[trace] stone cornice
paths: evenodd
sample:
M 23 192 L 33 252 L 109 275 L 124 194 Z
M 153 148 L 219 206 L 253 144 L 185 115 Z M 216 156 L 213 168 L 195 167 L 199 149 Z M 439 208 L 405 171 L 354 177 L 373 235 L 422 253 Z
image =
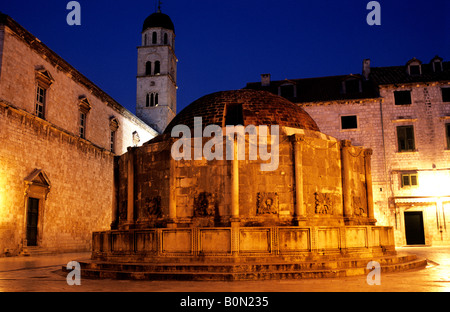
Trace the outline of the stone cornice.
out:
M 14 112 L 16 114 L 41 125 L 47 129 L 47 134 L 51 130 L 62 135 L 70 137 L 70 142 L 76 142 L 87 147 L 90 147 L 102 153 L 102 154 L 114 156 L 115 154 L 110 152 L 110 151 L 95 144 L 88 140 L 81 138 L 70 132 L 58 126 L 53 124 L 30 113 L 22 109 L 16 107 L 12 104 L 0 98 L 0 109 L 4 109 L 6 111 L 6 115 L 8 115 L 8 111 Z
M 143 128 L 149 132 L 158 135 L 157 131 L 152 128 L 137 117 L 124 107 L 77 70 L 61 57 L 53 51 L 13 19 L 7 15 L 0 13 L 0 26 L 3 25 L 9 29 L 11 34 L 23 42 L 34 51 L 53 66 L 64 73 L 75 82 L 80 84 L 89 90 L 91 94 L 103 101 L 108 106 L 124 117 L 128 119 L 136 125 Z

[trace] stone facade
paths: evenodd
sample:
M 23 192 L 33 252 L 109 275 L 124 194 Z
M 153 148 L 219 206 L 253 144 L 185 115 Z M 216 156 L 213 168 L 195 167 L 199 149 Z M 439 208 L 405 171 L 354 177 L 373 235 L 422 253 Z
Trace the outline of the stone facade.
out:
M 8 16 L 0 15 L 0 206 L 0 255 L 17 254 L 28 247 L 27 236 L 33 231 L 36 240 L 31 244 L 43 249 L 62 251 L 89 250 L 91 245 L 91 232 L 110 227 L 113 200 L 114 156 L 123 154 L 129 146 L 137 146 L 154 137 L 158 133 L 115 101 Z M 37 111 L 37 102 L 42 104 L 43 110 Z M 30 211 L 34 197 L 35 212 Z M 30 220 L 32 213 L 38 220 Z M 26 222 L 35 222 L 32 226 Z M 35 228 L 27 232 L 28 227 Z M 40 91 L 41 98 L 37 97 Z
M 354 260 L 395 254 L 392 227 L 366 226 L 333 227 L 303 226 L 287 227 L 230 227 L 180 228 L 172 229 L 162 228 L 119 231 L 94 232 L 93 237 L 93 259 L 109 262 L 105 267 L 120 263 L 126 267 L 128 263 L 142 263 L 153 264 L 170 263 L 181 267 L 190 262 L 212 265 L 210 275 L 219 270 L 218 262 L 225 267 L 224 263 L 255 263 L 262 264 L 277 261 L 283 263 L 300 264 L 304 261 L 321 261 L 333 259 L 348 259 L 345 255 L 352 256 Z M 259 270 L 255 268 L 249 272 L 256 274 Z M 103 263 L 96 265 L 95 269 L 102 268 Z M 200 273 L 201 269 L 197 266 L 195 273 Z M 283 268 L 278 271 L 283 272 Z
M 249 143 L 246 144 L 246 160 L 239 161 L 239 221 L 242 226 L 283 225 L 292 225 L 294 221 L 296 201 L 296 182 L 294 166 L 294 144 L 300 144 L 301 173 L 303 182 L 300 190 L 302 197 L 303 217 L 307 219 L 307 224 L 322 225 L 342 225 L 347 222 L 353 224 L 365 223 L 370 216 L 367 193 L 366 168 L 366 158 L 370 157 L 363 149 L 349 145 L 348 141 L 339 142 L 335 139 L 311 131 L 286 128 L 279 147 L 279 166 L 275 171 L 265 172 L 260 171 L 261 160 L 248 160 Z M 229 226 L 232 218 L 232 160 L 172 160 L 171 149 L 174 139 L 169 138 L 165 141 L 146 144 L 139 148 L 133 148 L 119 159 L 117 170 L 118 209 L 117 213 L 119 229 L 134 228 L 165 227 L 176 218 L 177 227 L 206 226 Z M 347 210 L 344 219 L 343 172 L 348 172 L 347 191 L 350 210 Z M 174 193 L 176 210 L 174 215 L 170 215 L 170 195 Z M 341 156 L 345 158 L 347 167 L 342 169 Z M 192 138 L 192 152 L 194 152 L 194 143 Z
M 37 235 L 36 245 L 47 250 L 68 251 L 89 250 L 91 245 L 91 232 L 96 229 L 109 227 L 111 217 L 113 168 L 113 155 L 88 143 L 82 142 L 77 138 L 54 126 L 20 110 L 14 109 L 0 104 L 0 164 L 0 210 L 1 214 L 0 227 L 0 245 L 2 254 L 17 254 L 27 247 L 24 243 L 26 237 L 27 209 L 29 198 L 35 198 L 39 200 Z M 49 181 L 49 194 L 41 194 L 40 188 L 29 190 L 28 184 L 40 186 L 39 182 L 25 180 L 38 168 L 43 170 Z
M 373 150 L 372 163 L 373 196 L 375 209 L 375 217 L 380 224 L 394 226 L 397 246 L 416 243 L 407 242 L 406 228 L 411 226 L 404 218 L 411 212 L 418 212 L 418 227 L 412 227 L 412 231 L 423 233 L 424 241 L 418 244 L 435 245 L 450 245 L 449 227 L 450 223 L 450 194 L 444 186 L 450 183 L 449 151 L 447 125 L 450 121 L 450 102 L 444 100 L 443 89 L 450 90 L 450 64 L 435 56 L 427 65 L 414 58 L 404 66 L 380 67 L 370 68 L 370 60 L 364 60 L 362 75 L 356 75 L 325 77 L 279 81 L 270 81 L 270 75 L 263 75 L 261 83 L 249 83 L 246 88 L 267 90 L 286 97 L 304 108 L 318 124 L 322 132 L 342 140 L 350 140 L 353 145 L 364 146 Z M 398 126 L 413 126 L 414 149 L 410 151 L 399 151 Z M 396 104 L 395 95 L 396 91 L 410 91 L 411 102 L 406 104 Z M 413 185 L 402 185 L 402 176 L 411 174 L 416 177 Z M 356 82 L 356 89 L 351 92 L 345 89 L 349 80 Z M 346 115 L 354 119 L 355 124 L 348 126 L 343 125 Z M 416 74 L 410 74 L 410 66 L 419 66 Z M 293 87 L 296 92 L 286 92 L 285 86 Z M 422 221 L 423 228 L 419 229 Z
M 407 84 L 400 86 L 387 85 L 380 87 L 380 99 L 359 101 L 318 103 L 302 103 L 302 105 L 318 123 L 323 131 L 338 138 L 351 140 L 353 144 L 368 146 L 374 150 L 372 166 L 375 218 L 382 224 L 394 226 L 397 245 L 406 245 L 405 222 L 405 212 L 419 211 L 423 214 L 425 245 L 448 245 L 450 241 L 449 226 L 450 202 L 449 193 L 441 186 L 450 184 L 449 175 L 450 154 L 448 154 L 446 126 L 450 103 L 442 101 L 441 89 L 450 85 L 445 82 Z M 413 126 L 416 150 L 409 152 L 399 152 L 397 132 L 397 126 Z M 411 90 L 412 105 L 395 105 L 394 91 Z M 358 129 L 342 130 L 339 116 L 354 115 L 358 117 Z M 403 173 L 417 173 L 418 186 L 402 186 L 401 177 Z
M 280 256 L 296 256 L 296 261 L 349 254 L 359 257 L 394 253 L 392 227 L 374 227 L 371 175 L 371 150 L 353 146 L 347 141 L 340 141 L 319 132 L 312 118 L 301 109 L 282 98 L 266 92 L 246 90 L 216 92 L 197 100 L 180 113 L 169 126 L 164 134 L 138 148 L 132 148 L 118 160 L 116 168 L 116 191 L 117 201 L 112 230 L 94 233 L 93 259 L 124 262 L 239 261 L 250 255 L 256 261 L 270 261 Z M 169 134 L 179 123 L 190 118 L 199 108 L 204 108 L 198 117 L 223 125 L 222 141 L 213 147 L 226 153 L 230 139 L 227 126 L 238 120 L 229 118 L 230 113 L 235 117 L 242 112 L 243 125 L 273 123 L 279 125 L 278 167 L 271 171 L 261 171 L 262 158 L 251 158 L 250 151 L 255 138 L 249 134 L 234 138 L 234 159 L 191 159 L 188 155 L 194 155 L 198 145 L 207 146 L 209 138 L 196 137 L 185 139 L 190 141 L 190 147 L 183 148 L 183 159 L 174 159 L 172 151 L 176 139 Z M 258 140 L 259 150 L 275 149 L 269 136 Z M 275 107 L 292 118 L 274 117 L 270 105 Z M 243 160 L 236 157 L 244 149 Z M 229 103 L 235 107 L 240 109 L 230 110 Z
M 190 262 L 214 263 L 218 261 L 237 262 L 250 258 L 254 261 L 298 261 L 347 257 L 365 257 L 395 255 L 393 231 L 391 227 L 377 227 L 374 220 L 371 168 L 372 150 L 353 146 L 346 140 L 341 141 L 319 132 L 314 120 L 300 108 L 282 98 L 266 92 L 247 90 L 216 92 L 204 97 L 191 104 L 174 119 L 164 134 L 138 148 L 132 148 L 119 158 L 115 168 L 117 205 L 114 213 L 111 231 L 94 232 L 93 260 L 117 262 L 135 262 L 139 261 L 167 263 Z M 222 125 L 223 137 L 214 137 L 218 141 L 213 150 L 221 150 L 226 154 L 230 139 L 234 146 L 232 159 L 190 158 L 199 146 L 208 146 L 210 138 L 197 136 L 181 139 L 190 144 L 183 147 L 182 158 L 177 160 L 173 154 L 174 139 L 171 133 L 180 122 L 188 120 L 199 108 L 203 108 L 198 117 Z M 229 113 L 234 117 L 242 115 L 243 125 L 247 127 L 251 121 L 257 124 L 276 124 L 279 128 L 278 167 L 270 171 L 261 171 L 261 164 L 267 162 L 261 157 L 251 158 L 250 151 L 256 139 L 249 133 L 230 137 L 228 126 L 239 120 L 228 117 Z M 268 136 L 258 140 L 259 150 L 276 149 Z M 271 105 L 283 113 L 272 118 Z M 236 157 L 242 149 L 244 158 Z M 282 118 L 284 113 L 292 118 Z M 191 130 L 196 128 L 194 121 Z

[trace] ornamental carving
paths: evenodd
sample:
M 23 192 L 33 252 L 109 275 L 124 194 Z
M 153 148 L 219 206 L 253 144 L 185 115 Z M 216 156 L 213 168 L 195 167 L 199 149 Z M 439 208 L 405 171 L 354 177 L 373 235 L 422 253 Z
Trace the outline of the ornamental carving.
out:
M 160 217 L 162 216 L 161 203 L 161 197 L 159 196 L 155 196 L 157 197 L 147 198 L 145 200 L 145 211 L 148 216 Z
M 278 201 L 278 194 L 274 192 L 259 192 L 257 195 L 257 212 L 256 210 L 257 215 L 279 214 L 278 213 L 279 204 Z
M 127 220 L 127 207 L 128 203 L 126 199 L 125 201 L 122 201 L 119 207 L 119 219 L 122 220 Z
M 354 215 L 359 216 L 367 216 L 366 209 L 365 209 L 363 204 L 362 203 L 361 197 L 353 196 L 352 201 L 352 206 L 354 210 Z
M 194 199 L 194 217 L 207 217 L 214 216 L 215 214 L 215 208 L 216 204 L 215 195 L 211 193 L 205 192 L 200 192 Z
M 332 208 L 333 204 L 332 202 L 331 195 L 327 193 L 320 193 L 316 192 L 314 193 L 315 199 L 315 213 L 318 214 L 332 214 L 333 212 Z

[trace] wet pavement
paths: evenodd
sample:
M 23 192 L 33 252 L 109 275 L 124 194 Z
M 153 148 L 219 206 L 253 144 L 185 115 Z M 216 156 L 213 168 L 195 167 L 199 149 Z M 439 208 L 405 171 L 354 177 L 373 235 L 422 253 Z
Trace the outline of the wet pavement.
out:
M 246 281 L 225 282 L 211 281 L 143 281 L 81 279 L 81 285 L 68 285 L 65 277 L 60 273 L 61 267 L 67 265 L 71 261 L 78 261 L 90 259 L 90 253 L 78 253 L 49 256 L 16 257 L 0 258 L 0 292 L 190 292 L 314 292 L 450 292 L 450 247 L 402 247 L 396 249 L 400 253 L 410 253 L 415 254 L 420 258 L 428 258 L 428 266 L 424 269 L 392 273 L 381 273 L 380 285 L 368 285 L 366 276 L 359 276 L 339 278 L 290 280 Z

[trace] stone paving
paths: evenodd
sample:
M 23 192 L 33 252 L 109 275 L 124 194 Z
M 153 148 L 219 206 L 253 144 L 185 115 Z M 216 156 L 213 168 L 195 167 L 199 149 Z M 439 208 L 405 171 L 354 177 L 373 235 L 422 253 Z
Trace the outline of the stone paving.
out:
M 60 271 L 62 266 L 73 260 L 85 260 L 90 258 L 90 253 L 63 254 L 52 256 L 41 256 L 0 258 L 0 292 L 7 292 L 450 292 L 450 247 L 403 247 L 396 250 L 400 253 L 413 253 L 419 257 L 428 259 L 429 263 L 425 269 L 394 273 L 381 273 L 381 285 L 367 285 L 366 276 L 320 279 L 252 281 L 223 282 L 203 281 L 141 281 L 81 279 L 81 286 L 69 286 Z

